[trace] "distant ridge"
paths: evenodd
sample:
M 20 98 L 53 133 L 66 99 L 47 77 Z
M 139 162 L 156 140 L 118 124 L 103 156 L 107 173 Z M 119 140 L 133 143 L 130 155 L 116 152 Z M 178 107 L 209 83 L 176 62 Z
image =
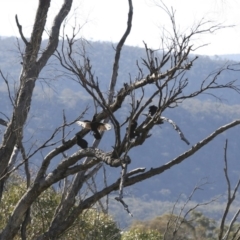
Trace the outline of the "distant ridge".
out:
M 236 61 L 236 62 L 240 61 L 240 54 L 225 54 L 223 55 L 213 55 L 209 56 L 211 55 L 208 56 L 213 60 L 225 60 Z

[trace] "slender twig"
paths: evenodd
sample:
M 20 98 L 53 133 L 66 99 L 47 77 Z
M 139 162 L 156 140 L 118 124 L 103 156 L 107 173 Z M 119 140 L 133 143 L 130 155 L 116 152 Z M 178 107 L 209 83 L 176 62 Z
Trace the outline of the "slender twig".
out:
M 175 122 L 168 118 L 161 116 L 160 119 L 166 121 L 170 123 L 179 134 L 181 138 L 181 139 L 189 145 L 190 144 L 189 142 L 185 137 L 181 130 Z
M 240 177 L 239 179 L 233 191 L 232 191 L 231 187 L 231 183 L 228 174 L 228 165 L 227 154 L 228 140 L 226 139 L 224 151 L 224 161 L 225 165 L 224 172 L 227 184 L 228 190 L 227 188 L 228 196 L 228 197 L 225 209 L 221 220 L 220 229 L 218 237 L 219 240 L 223 240 L 227 239 L 232 228 L 237 218 L 240 213 L 240 207 L 238 210 L 235 214 L 231 221 L 225 234 L 224 235 L 224 229 L 227 216 L 229 212 L 230 208 L 232 204 L 235 199 L 236 195 L 240 185 Z
M 8 124 L 9 123 L 4 120 L 0 118 L 0 125 L 7 126 Z
M 109 89 L 109 97 L 108 101 L 111 105 L 113 99 L 114 91 L 116 84 L 118 73 L 119 63 L 121 51 L 124 44 L 127 38 L 130 33 L 132 24 L 133 10 L 132 0 L 128 0 L 129 6 L 128 18 L 127 23 L 127 28 L 121 39 L 118 44 L 116 48 L 115 59 L 114 61 L 112 75 L 110 84 Z
M 25 37 L 22 31 L 22 27 L 19 23 L 17 14 L 16 16 L 15 14 L 15 19 L 19 32 L 22 39 L 25 44 L 26 45 L 30 44 L 29 43 Z
M 8 95 L 10 100 L 13 107 L 15 106 L 14 102 L 12 98 L 10 89 L 9 84 L 7 79 L 3 74 L 1 70 L 0 69 L 0 74 L 6 84 L 8 92 Z

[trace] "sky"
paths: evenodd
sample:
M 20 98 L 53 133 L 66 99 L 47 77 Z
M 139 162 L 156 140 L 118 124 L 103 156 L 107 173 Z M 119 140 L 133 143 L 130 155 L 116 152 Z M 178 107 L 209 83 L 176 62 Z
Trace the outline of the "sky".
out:
M 165 0 L 164 2 L 170 9 L 171 7 L 175 10 L 176 24 L 179 33 L 185 34 L 202 19 L 213 22 L 211 24 L 221 24 L 225 26 L 235 25 L 233 27 L 227 27 L 210 34 L 203 34 L 196 36 L 192 42 L 197 49 L 195 53 L 207 55 L 236 54 L 240 54 L 240 19 L 239 14 L 240 4 L 240 0 Z M 89 40 L 98 41 L 109 41 L 115 43 L 119 41 L 126 28 L 128 9 L 128 0 L 73 0 L 74 2 L 71 12 L 66 21 L 66 27 L 65 34 L 71 34 L 72 27 L 80 27 L 79 37 L 83 37 Z M 134 13 L 131 33 L 126 42 L 127 45 L 140 47 L 144 47 L 143 41 L 147 43 L 149 47 L 156 49 L 161 48 L 161 37 L 171 30 L 171 22 L 168 16 L 159 6 L 161 0 L 133 0 Z M 0 36 L 15 36 L 19 37 L 18 29 L 15 23 L 15 16 L 17 13 L 19 21 L 22 26 L 23 32 L 26 37 L 30 36 L 33 24 L 38 3 L 38 0 L 11 0 L 3 1 L 0 2 Z M 52 0 L 50 11 L 49 10 L 46 32 L 50 29 L 54 17 L 64 0 Z M 207 46 L 197 48 L 197 47 L 207 44 Z M 46 33 L 43 37 L 47 37 Z

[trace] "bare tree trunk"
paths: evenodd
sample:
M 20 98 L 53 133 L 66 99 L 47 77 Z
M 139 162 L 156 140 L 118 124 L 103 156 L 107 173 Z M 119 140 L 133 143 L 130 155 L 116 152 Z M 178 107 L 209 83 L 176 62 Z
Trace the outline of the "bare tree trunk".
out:
M 61 9 L 55 19 L 53 24 L 52 29 L 47 48 L 44 51 L 41 57 L 38 60 L 39 51 L 42 40 L 42 36 L 47 19 L 47 15 L 51 0 L 40 0 L 31 37 L 29 43 L 23 36 L 23 39 L 26 45 L 25 54 L 23 60 L 23 65 L 20 77 L 20 84 L 16 99 L 12 117 L 5 132 L 2 144 L 0 147 L 0 176 L 2 177 L 7 170 L 8 162 L 13 151 L 13 147 L 17 144 L 22 140 L 22 130 L 27 118 L 30 109 L 33 91 L 35 86 L 36 79 L 37 79 L 40 72 L 45 65 L 56 49 L 58 45 L 59 30 L 62 22 L 67 15 L 71 8 L 72 0 L 65 0 L 63 5 Z M 18 22 L 17 15 L 16 20 L 18 24 L 19 30 L 21 33 L 21 27 Z M 0 183 L 1 187 L 5 184 L 3 178 Z M 2 194 L 0 192 L 0 197 Z
M 8 163 L 14 147 L 17 144 L 23 139 L 22 131 L 30 109 L 33 91 L 35 86 L 35 83 L 41 71 L 58 46 L 58 41 L 60 28 L 63 21 L 71 9 L 72 0 L 65 0 L 60 10 L 54 20 L 47 47 L 39 58 L 39 52 L 42 40 L 42 36 L 46 23 L 48 10 L 50 5 L 51 0 L 39 0 L 39 3 L 31 36 L 30 40 L 28 42 L 23 35 L 17 16 L 16 17 L 16 21 L 23 40 L 26 45 L 25 54 L 23 58 L 23 65 L 20 77 L 20 83 L 11 120 L 8 125 L 4 136 L 2 144 L 0 147 L 0 175 L 1 179 L 0 184 L 2 190 L 6 178 L 2 178 L 7 169 Z M 9 225 L 1 235 L 1 239 L 12 239 L 19 227 L 23 218 L 26 209 L 23 214 L 20 214 L 17 221 L 13 222 L 9 221 Z M 0 196 L 3 196 L 1 191 Z M 26 204 L 28 209 L 29 204 Z

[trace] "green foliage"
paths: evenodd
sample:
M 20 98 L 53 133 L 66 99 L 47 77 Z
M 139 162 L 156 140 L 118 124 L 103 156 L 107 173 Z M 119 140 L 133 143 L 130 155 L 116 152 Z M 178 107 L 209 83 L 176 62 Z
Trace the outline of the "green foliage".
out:
M 217 239 L 217 229 L 218 225 L 216 221 L 205 216 L 200 212 L 196 211 L 192 211 L 191 214 L 190 218 L 194 220 L 192 221 L 191 222 L 191 223 L 195 230 L 197 239 Z
M 146 230 L 141 229 L 135 228 L 137 229 L 132 229 L 128 231 L 123 233 L 122 236 L 121 240 L 162 240 L 163 238 L 161 234 L 156 230 L 150 230 L 152 229 Z
M 71 228 L 63 237 L 58 239 L 70 239 L 92 240 L 101 240 L 105 239 L 118 240 L 120 239 L 120 231 L 116 224 L 110 216 L 106 214 L 99 212 L 94 209 L 90 209 L 85 211 L 80 215 Z
M 6 224 L 15 206 L 20 198 L 24 193 L 26 188 L 26 185 L 25 185 L 20 177 L 15 175 L 11 177 L 11 184 L 8 183 L 5 188 L 5 190 L 3 194 L 2 200 L 0 204 L 0 229 L 4 229 L 3 228 Z
M 105 214 L 94 209 L 89 209 L 81 214 L 76 220 L 72 226 L 60 237 L 57 239 L 66 239 L 70 240 L 73 239 L 86 240 L 90 239 L 99 240 L 106 239 L 119 240 L 121 236 L 120 235 L 120 231 L 116 224 L 109 215 Z M 56 208 L 61 200 L 61 195 L 54 190 L 53 188 L 49 188 L 42 194 L 39 197 L 33 204 L 31 208 L 31 222 L 27 228 L 27 239 L 34 239 L 41 234 L 47 230 L 50 224 Z M 4 228 L 15 206 L 19 200 L 23 195 L 26 189 L 26 184 L 24 179 L 18 176 L 14 175 L 9 180 L 6 186 L 0 207 L 1 208 L 0 219 L 0 229 Z M 21 239 L 19 230 L 19 234 L 14 239 Z
M 138 232 L 145 233 L 158 233 L 160 237 L 161 236 L 165 236 L 164 240 L 181 239 L 194 239 L 195 235 L 195 233 L 194 229 L 191 224 L 190 224 L 182 218 L 175 215 L 167 214 L 163 215 L 147 221 L 138 221 L 133 223 L 130 229 L 130 232 L 134 232 L 136 229 Z
M 240 233 L 239 232 L 240 228 L 240 224 L 239 223 L 235 223 L 234 225 L 233 223 L 233 226 L 229 234 L 228 240 L 229 239 L 235 239 L 233 240 L 237 239 L 240 239 Z
M 53 188 L 49 188 L 42 194 L 40 196 L 33 204 L 31 210 L 31 221 L 32 223 L 28 229 L 28 235 L 31 239 L 35 237 L 41 233 L 45 232 L 48 228 L 51 222 L 51 220 L 54 214 L 56 206 L 57 206 L 60 201 L 60 195 L 55 192 Z
M 133 223 L 128 231 L 123 233 L 121 240 L 153 240 L 157 239 L 162 240 L 171 240 L 175 239 L 182 240 L 192 240 L 190 239 L 199 240 L 218 240 L 218 235 L 220 230 L 218 223 L 214 220 L 205 216 L 201 212 L 193 211 L 189 214 L 189 219 L 185 219 L 179 216 L 171 214 L 166 214 L 147 221 L 137 221 Z M 235 222 L 232 227 L 226 240 L 231 240 L 240 239 L 240 232 L 239 234 L 240 224 Z M 224 226 L 224 235 L 228 230 L 230 226 Z

